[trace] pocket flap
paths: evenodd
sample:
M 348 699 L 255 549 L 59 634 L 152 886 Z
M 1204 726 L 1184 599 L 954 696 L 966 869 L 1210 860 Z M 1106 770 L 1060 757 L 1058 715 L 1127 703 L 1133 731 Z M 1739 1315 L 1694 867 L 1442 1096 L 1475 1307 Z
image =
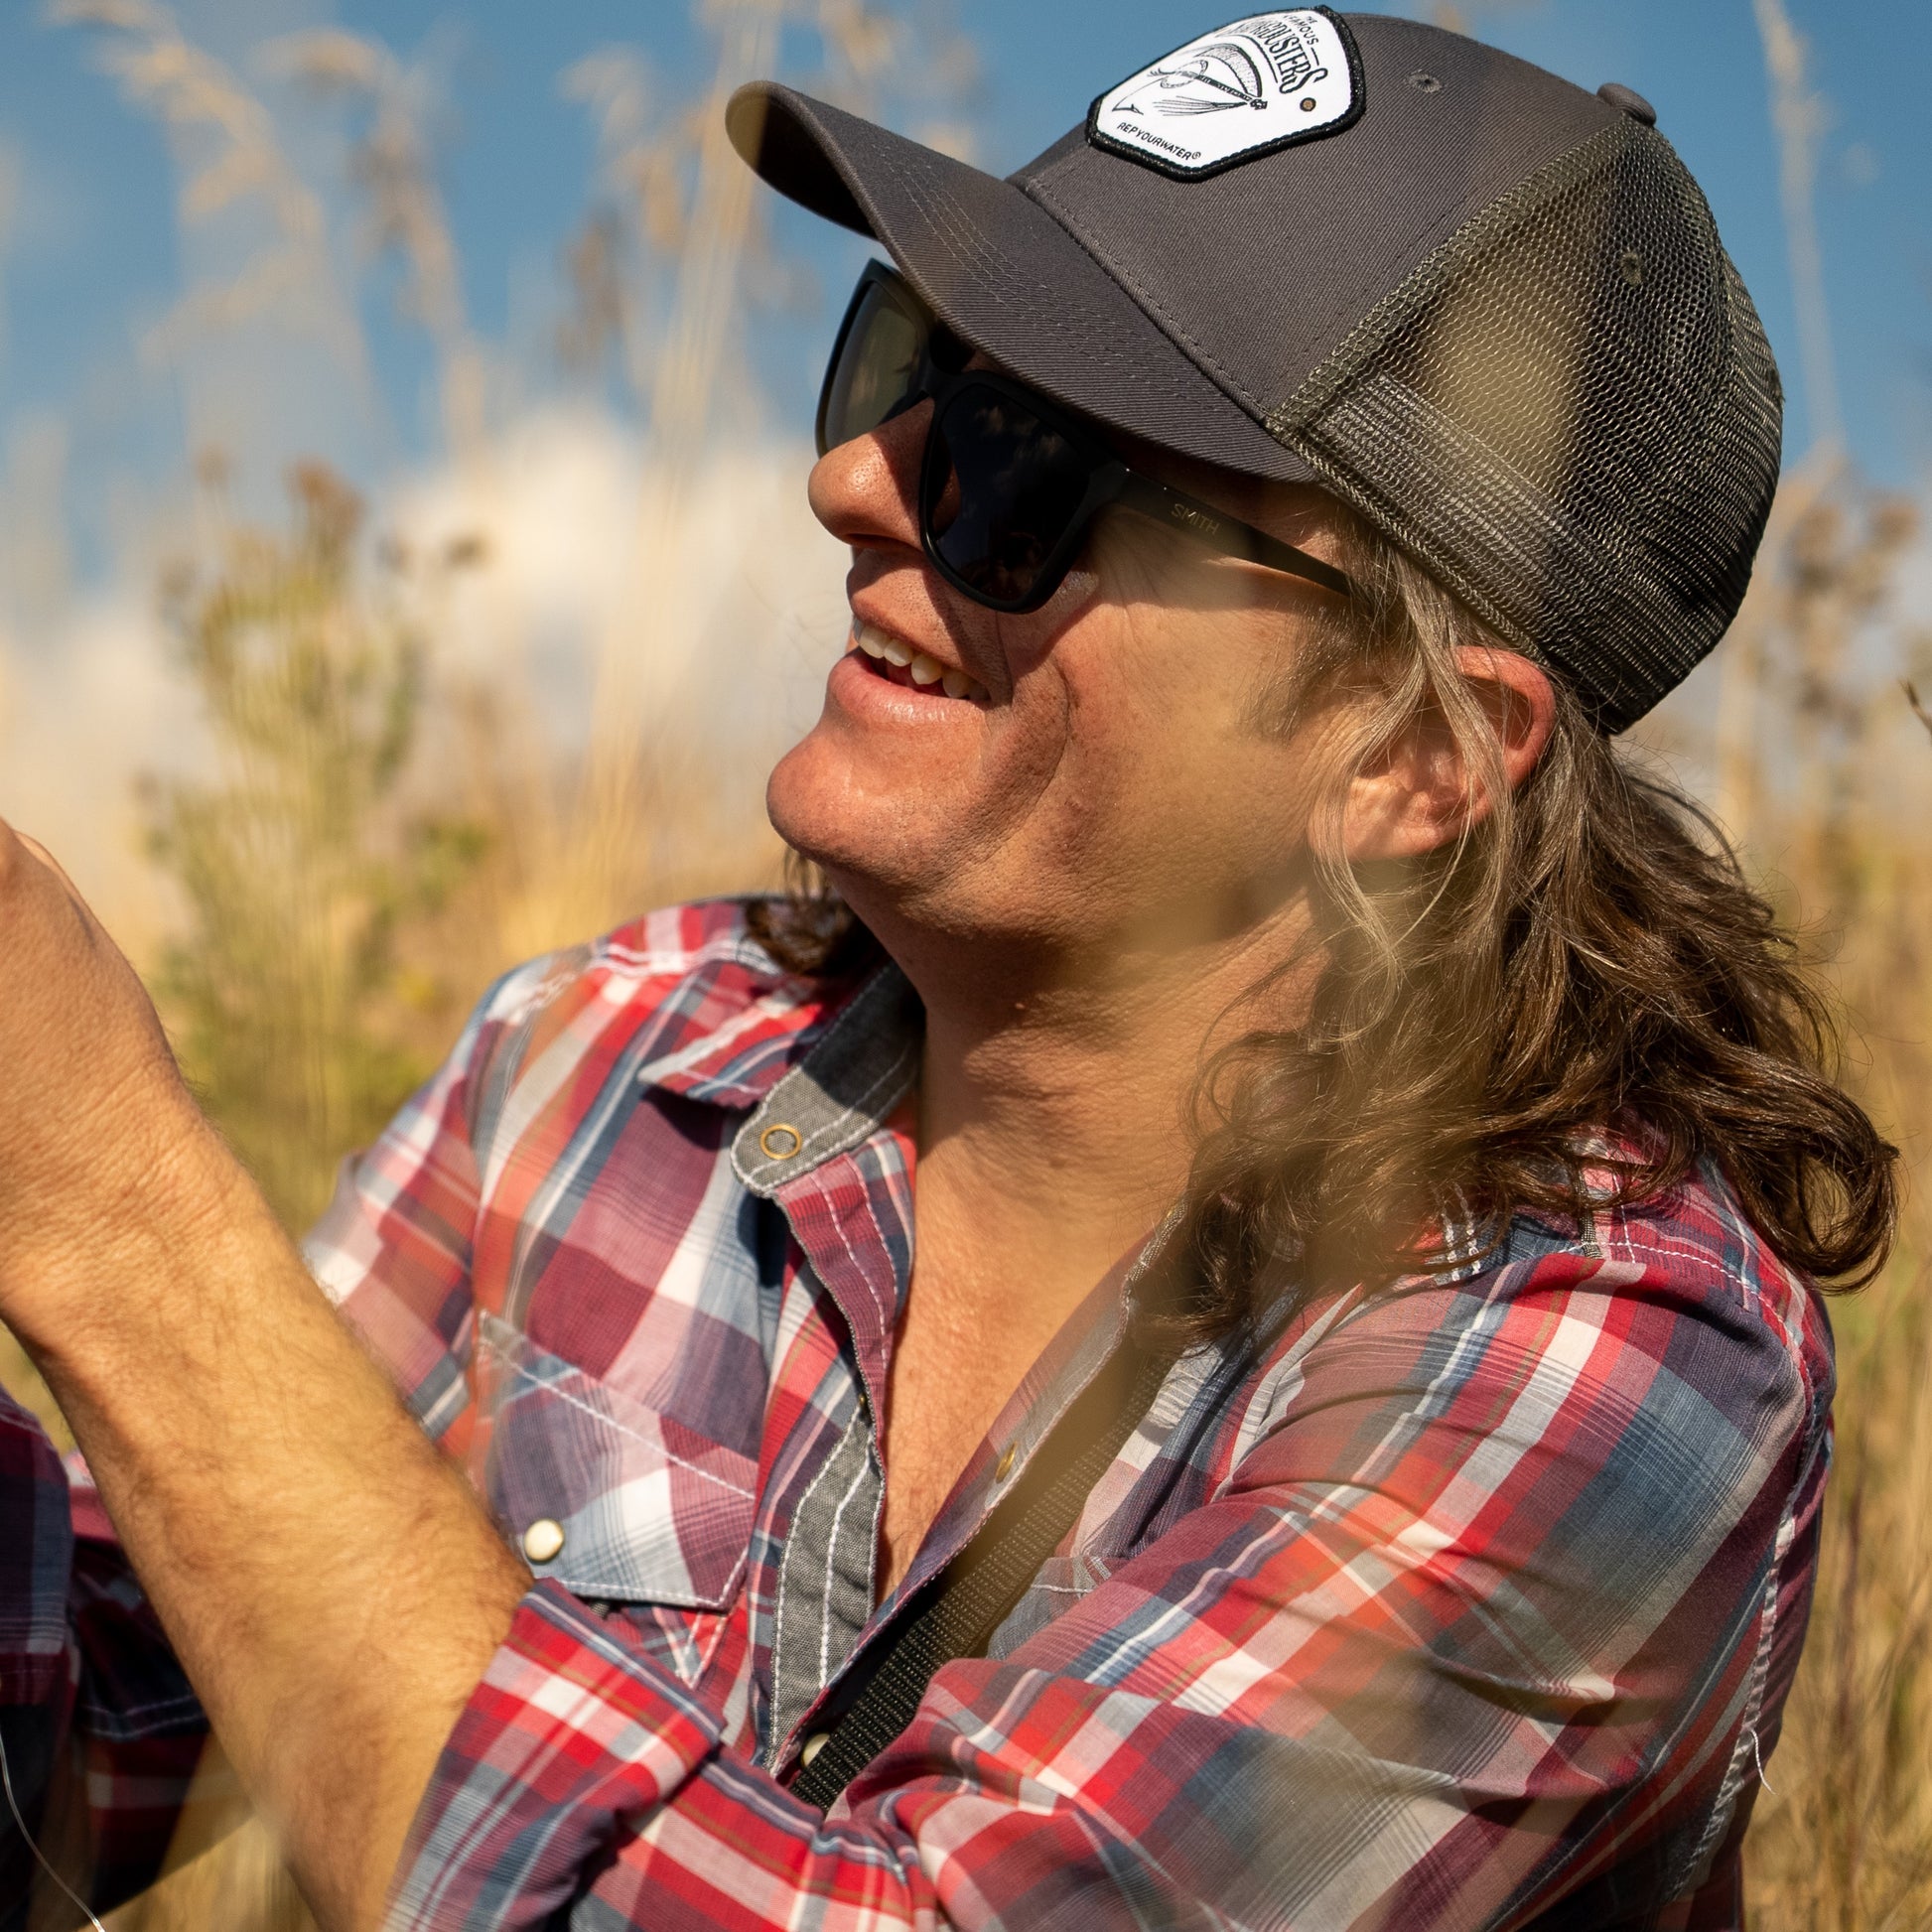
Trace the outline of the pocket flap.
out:
M 563 1531 L 555 1556 L 530 1567 L 587 1598 L 719 1610 L 733 1602 L 746 1566 L 756 1504 L 756 1460 L 719 1445 L 531 1342 L 507 1322 L 485 1314 L 479 1325 L 478 1358 L 483 1418 L 482 1487 L 503 1530 L 528 1560 L 525 1538 L 534 1523 L 551 1522 Z

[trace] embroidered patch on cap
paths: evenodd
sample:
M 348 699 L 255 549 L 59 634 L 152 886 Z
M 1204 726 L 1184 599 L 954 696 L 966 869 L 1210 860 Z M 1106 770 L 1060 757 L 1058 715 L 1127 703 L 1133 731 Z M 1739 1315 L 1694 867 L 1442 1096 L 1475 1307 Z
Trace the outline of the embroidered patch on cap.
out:
M 1359 58 L 1345 24 L 1325 7 L 1259 13 L 1197 38 L 1100 97 L 1091 110 L 1087 131 L 1093 144 L 1182 179 L 1200 178 L 1310 138 L 1334 133 L 1358 119 L 1364 102 Z

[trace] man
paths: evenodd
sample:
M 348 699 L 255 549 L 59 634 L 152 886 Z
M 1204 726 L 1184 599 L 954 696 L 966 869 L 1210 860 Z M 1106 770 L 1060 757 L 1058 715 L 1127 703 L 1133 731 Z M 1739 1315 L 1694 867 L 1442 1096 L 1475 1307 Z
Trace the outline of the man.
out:
M 1778 387 L 1761 332 L 1692 183 L 1627 88 L 1594 96 L 1459 38 L 1397 20 L 1297 9 L 1232 23 L 1131 76 L 1041 160 L 1004 184 L 779 87 L 740 95 L 733 136 L 767 181 L 882 243 L 832 357 L 812 502 L 852 555 L 853 631 L 818 724 L 770 779 L 772 820 L 838 895 L 676 908 L 511 976 L 487 996 L 445 1069 L 349 1173 L 311 1254 L 359 1350 L 187 1096 L 137 983 L 42 853 L 10 841 L 0 882 L 0 1310 L 46 1368 L 99 1485 L 73 1491 L 22 1417 L 7 1425 L 1 1687 L 21 1808 L 103 1901 L 150 1870 L 208 1722 L 328 1926 L 1094 1925 L 1737 1927 L 1739 1844 L 1802 1642 L 1828 1451 L 1830 1333 L 1808 1277 L 1867 1274 L 1890 1233 L 1890 1152 L 1821 1067 L 1823 1021 L 1733 866 L 1609 742 L 1715 644 L 1740 600 L 1777 474 Z M 1237 60 L 1253 90 L 1150 87 Z

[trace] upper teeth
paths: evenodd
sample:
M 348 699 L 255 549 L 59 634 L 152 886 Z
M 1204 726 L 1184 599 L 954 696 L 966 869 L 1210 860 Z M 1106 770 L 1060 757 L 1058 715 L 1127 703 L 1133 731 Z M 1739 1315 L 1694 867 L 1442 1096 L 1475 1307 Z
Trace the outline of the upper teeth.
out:
M 878 625 L 862 621 L 854 625 L 854 643 L 868 656 L 886 661 L 897 667 L 907 667 L 914 684 L 924 688 L 939 683 L 948 697 L 986 700 L 989 695 L 983 687 L 961 670 L 948 668 L 924 652 L 917 651 Z

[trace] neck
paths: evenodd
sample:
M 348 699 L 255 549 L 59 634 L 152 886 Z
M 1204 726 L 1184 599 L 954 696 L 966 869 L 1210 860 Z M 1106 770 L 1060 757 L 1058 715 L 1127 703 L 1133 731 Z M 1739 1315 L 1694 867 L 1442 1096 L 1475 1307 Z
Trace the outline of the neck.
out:
M 1119 935 L 1078 954 L 923 932 L 887 917 L 873 926 L 922 996 L 927 1017 L 919 1111 L 920 1242 L 957 1218 L 975 1223 L 971 1246 L 987 1259 L 970 1290 L 988 1311 L 1021 1296 L 1037 1316 L 1045 1299 L 1068 1311 L 1112 1263 L 1152 1232 L 1184 1187 L 1191 1154 L 1188 1103 L 1205 1057 L 1215 1044 L 1263 1018 L 1251 995 L 1293 943 L 1294 910 L 1280 909 L 1258 923 L 1182 945 L 1142 947 Z M 1265 1009 L 1275 1019 L 1286 993 L 1277 989 Z

